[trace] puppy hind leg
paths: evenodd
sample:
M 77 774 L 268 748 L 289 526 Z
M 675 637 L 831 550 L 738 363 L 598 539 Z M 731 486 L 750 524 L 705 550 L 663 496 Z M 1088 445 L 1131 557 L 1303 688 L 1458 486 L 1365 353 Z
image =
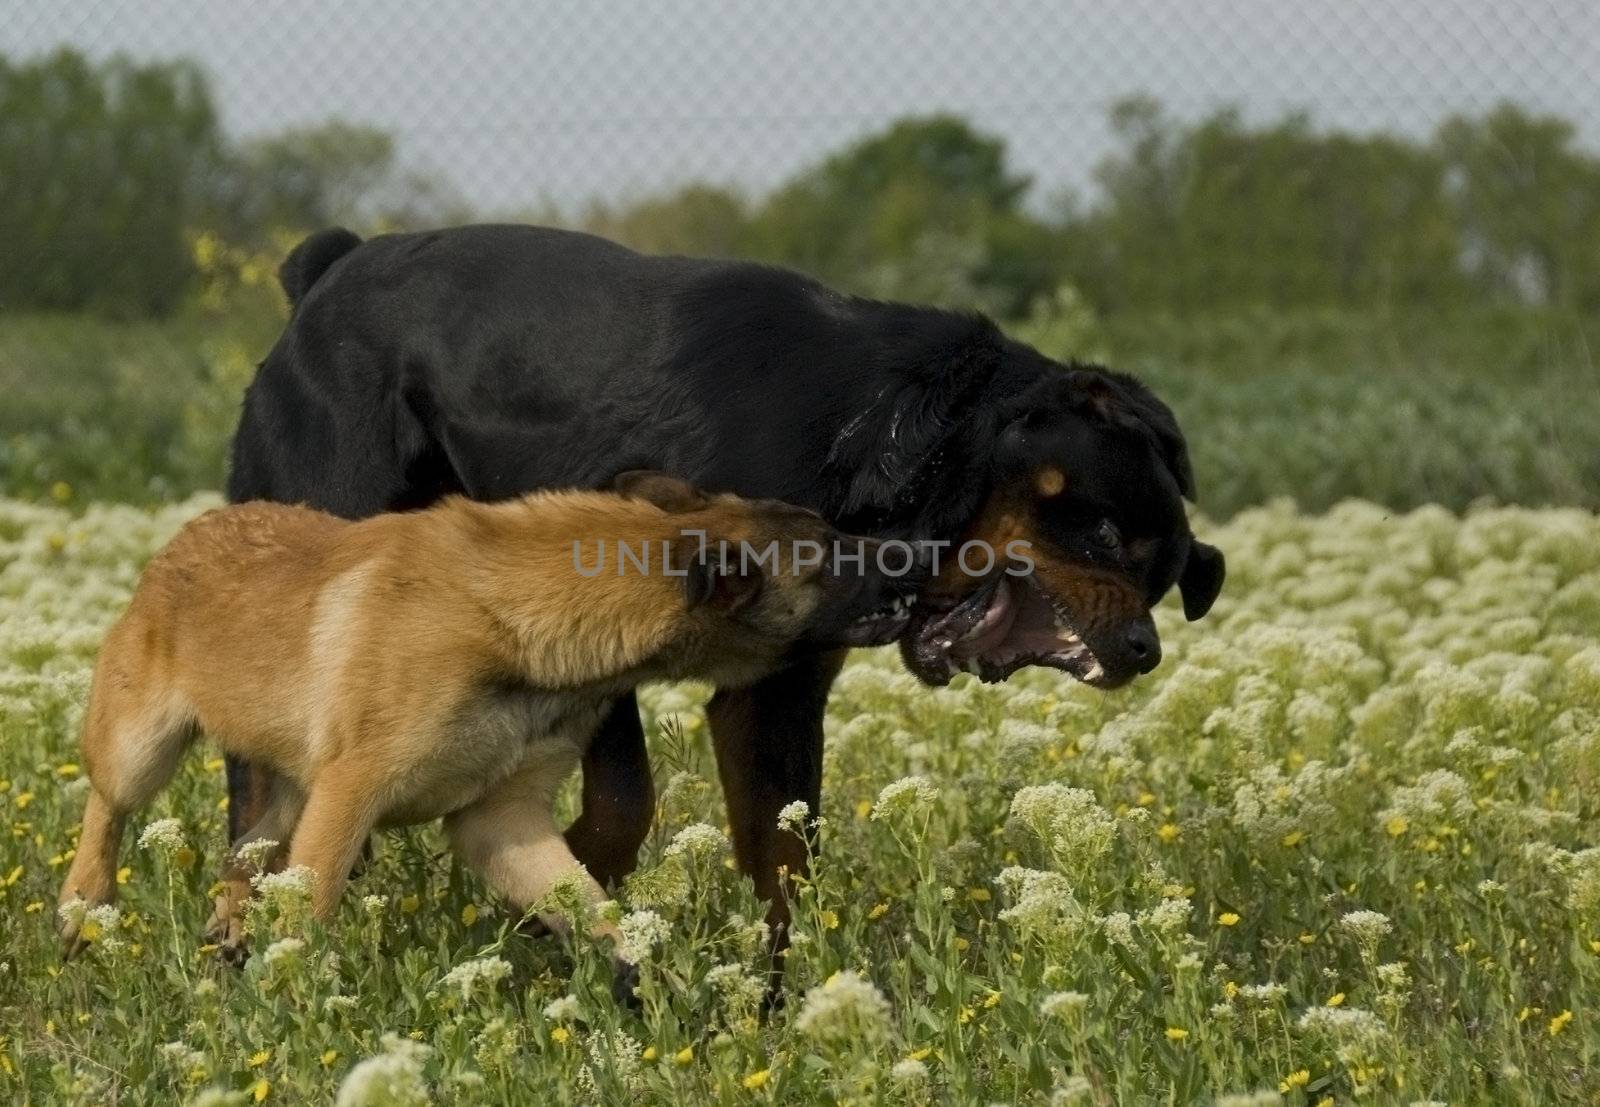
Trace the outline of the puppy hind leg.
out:
M 149 802 L 173 777 L 182 754 L 195 733 L 191 721 L 164 712 L 148 722 L 113 723 L 118 716 L 103 703 L 91 704 L 83 742 L 91 788 L 79 841 L 57 901 L 62 906 L 81 899 L 88 908 L 113 902 L 116 895 L 116 869 L 121 842 L 128 817 Z M 66 956 L 82 950 L 81 922 L 57 915 Z

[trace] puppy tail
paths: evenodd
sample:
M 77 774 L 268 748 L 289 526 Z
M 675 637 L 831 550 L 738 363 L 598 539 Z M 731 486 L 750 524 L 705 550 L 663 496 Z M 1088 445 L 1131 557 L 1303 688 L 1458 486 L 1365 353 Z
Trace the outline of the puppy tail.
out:
M 297 307 L 304 296 L 316 282 L 334 263 L 361 244 L 362 239 L 347 229 L 336 227 L 316 232 L 302 241 L 292 250 L 279 269 L 279 281 L 292 307 Z

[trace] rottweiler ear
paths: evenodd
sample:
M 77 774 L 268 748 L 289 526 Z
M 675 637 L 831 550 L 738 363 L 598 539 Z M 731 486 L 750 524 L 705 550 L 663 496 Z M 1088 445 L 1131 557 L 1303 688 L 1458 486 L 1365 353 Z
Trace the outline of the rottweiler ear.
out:
M 1219 549 L 1196 540 L 1191 545 L 1188 557 L 1178 582 L 1186 620 L 1194 621 L 1204 616 L 1211 608 L 1221 590 L 1225 575 L 1225 557 Z
M 1140 381 L 1131 375 L 1092 367 L 1080 367 L 1075 375 L 1080 391 L 1085 393 L 1103 417 L 1113 420 L 1130 420 L 1150 436 L 1160 458 L 1173 477 L 1182 495 L 1193 502 L 1196 495 L 1194 477 L 1185 439 L 1170 408 Z
M 674 575 L 682 575 L 686 608 L 692 610 L 703 605 L 711 605 L 727 613 L 736 612 L 755 598 L 763 582 L 761 569 L 757 566 L 743 566 L 738 556 L 724 555 L 721 542 L 682 543 L 682 552 L 674 551 Z
M 615 476 L 608 489 L 626 498 L 648 502 L 670 513 L 685 513 L 704 509 L 710 502 L 705 493 L 683 479 L 667 473 L 651 470 L 630 470 Z

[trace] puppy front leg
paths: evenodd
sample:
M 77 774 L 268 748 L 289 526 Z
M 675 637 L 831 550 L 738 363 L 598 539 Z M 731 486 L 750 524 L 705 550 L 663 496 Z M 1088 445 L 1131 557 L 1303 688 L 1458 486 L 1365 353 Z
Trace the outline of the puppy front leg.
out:
M 496 892 L 524 911 L 542 901 L 563 877 L 579 874 L 590 907 L 605 902 L 606 892 L 573 855 L 553 815 L 552 804 L 555 792 L 577 759 L 574 751 L 571 755 L 555 754 L 516 774 L 474 804 L 445 818 L 445 827 L 454 849 Z M 615 924 L 599 918 L 590 927 L 590 936 L 609 941 L 613 965 L 613 993 L 619 1002 L 634 1003 L 639 970 L 618 955 L 621 936 Z M 540 917 L 553 931 L 565 932 L 566 920 L 546 913 Z
M 291 842 L 288 860 L 289 867 L 305 866 L 316 874 L 312 908 L 319 921 L 328 922 L 334 915 L 352 867 L 373 830 L 379 814 L 376 789 L 371 779 L 370 766 L 330 765 L 319 772 L 311 788 Z

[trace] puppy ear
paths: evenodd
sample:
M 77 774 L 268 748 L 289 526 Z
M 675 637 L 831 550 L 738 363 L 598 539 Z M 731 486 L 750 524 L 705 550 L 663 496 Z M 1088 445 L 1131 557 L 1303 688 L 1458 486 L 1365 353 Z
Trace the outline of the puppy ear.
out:
M 1221 590 L 1225 576 L 1225 559 L 1220 549 L 1195 540 L 1191 545 L 1188 557 L 1178 582 L 1186 620 L 1194 621 L 1204 616 L 1211 608 Z
M 648 502 L 670 513 L 685 513 L 704 509 L 710 502 L 705 493 L 683 479 L 667 473 L 651 470 L 630 470 L 615 476 L 608 489 L 626 498 Z
M 742 559 L 732 554 L 724 555 L 721 542 L 709 541 L 702 543 L 684 541 L 674 552 L 674 574 L 683 577 L 685 605 L 690 611 L 705 604 L 729 614 L 736 612 L 755 598 L 764 582 L 760 566 L 742 564 Z

